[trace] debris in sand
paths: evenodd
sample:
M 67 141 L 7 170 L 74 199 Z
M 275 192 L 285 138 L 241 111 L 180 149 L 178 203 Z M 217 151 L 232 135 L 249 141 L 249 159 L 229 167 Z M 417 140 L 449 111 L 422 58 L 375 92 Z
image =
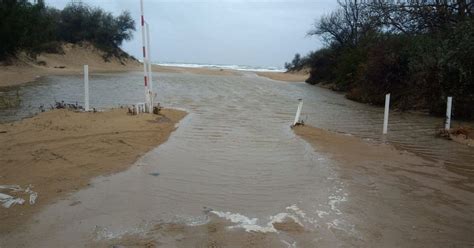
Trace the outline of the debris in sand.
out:
M 32 191 L 29 187 L 25 190 L 26 191 L 24 192 L 29 194 L 29 204 L 31 205 L 35 204 L 36 200 L 38 196 L 37 192 Z
M 0 193 L 0 202 L 4 208 L 9 208 L 13 205 L 18 204 L 22 205 L 24 202 L 25 201 L 21 198 L 16 198 L 12 196 L 6 194 Z
M 29 194 L 29 204 L 31 205 L 35 204 L 36 200 L 38 196 L 37 192 L 32 191 L 31 188 L 33 186 L 29 185 L 26 189 L 24 189 L 18 185 L 0 185 L 0 190 L 9 190 L 9 193 L 24 193 Z M 23 198 L 19 197 L 15 197 L 11 195 L 3 193 L 0 193 L 0 203 L 1 203 L 3 207 L 8 208 L 16 204 L 22 205 L 25 201 Z
M 474 146 L 474 128 L 468 127 L 460 126 L 458 127 L 452 128 L 448 130 L 444 129 L 439 129 L 436 134 L 437 137 L 446 138 L 444 139 L 452 140 L 456 142 L 470 146 Z
M 160 112 L 162 108 L 159 103 L 157 105 L 153 107 L 153 114 L 154 114 L 158 115 Z
M 84 108 L 77 103 L 79 102 L 71 103 L 67 103 L 63 101 L 60 102 L 56 101 L 54 107 L 52 105 L 52 109 L 62 109 L 79 110 L 84 110 Z

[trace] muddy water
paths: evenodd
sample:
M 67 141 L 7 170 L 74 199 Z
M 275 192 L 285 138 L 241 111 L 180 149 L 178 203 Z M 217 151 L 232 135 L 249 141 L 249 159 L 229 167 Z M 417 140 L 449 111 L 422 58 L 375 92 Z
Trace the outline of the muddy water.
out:
M 1 238 L 6 245 L 34 247 L 69 246 L 82 246 L 91 242 L 119 238 L 125 235 L 142 235 L 155 226 L 164 223 L 178 223 L 188 226 L 199 226 L 208 223 L 211 217 L 232 221 L 231 226 L 274 234 L 282 245 L 301 244 L 340 246 L 360 245 L 361 240 L 377 239 L 377 230 L 354 212 L 364 206 L 351 207 L 351 190 L 343 172 L 337 169 L 337 162 L 331 160 L 328 155 L 317 152 L 307 143 L 294 135 L 289 126 L 293 118 L 298 98 L 304 98 L 303 119 L 312 125 L 336 131 L 348 133 L 377 142 L 389 142 L 400 148 L 424 156 L 430 166 L 456 175 L 456 184 L 461 185 L 467 200 L 472 198 L 474 171 L 474 150 L 465 146 L 432 137 L 436 127 L 442 125 L 443 120 L 422 115 L 394 113 L 390 116 L 389 135 L 385 137 L 380 136 L 383 116 L 382 109 L 348 101 L 341 95 L 302 83 L 284 83 L 257 77 L 250 73 L 242 76 L 228 77 L 185 74 L 159 74 L 158 97 L 163 105 L 187 110 L 190 114 L 183 121 L 167 143 L 145 155 L 128 171 L 92 180 L 91 187 L 82 190 L 48 207 L 34 219 L 29 229 Z M 23 86 L 19 89 L 23 101 L 19 108 L 0 111 L 1 121 L 8 121 L 28 116 L 37 111 L 37 107 L 42 104 L 47 106 L 55 100 L 74 102 L 82 98 L 82 78 L 73 76 L 44 78 L 40 83 Z M 91 80 L 91 106 L 110 107 L 135 103 L 142 99 L 141 74 L 94 75 Z M 272 224 L 286 218 L 292 218 L 311 233 L 310 237 L 299 237 L 275 230 Z M 391 245 L 404 244 L 404 238 L 394 235 Z M 397 208 L 392 215 L 402 217 L 407 209 Z M 462 209 L 469 224 L 471 211 Z M 463 245 L 470 241 L 466 235 L 461 235 Z M 469 232 L 464 225 L 460 225 L 461 233 Z M 404 182 L 395 181 L 399 184 L 392 187 L 405 187 Z M 410 224 L 413 216 L 409 216 L 404 224 Z M 363 199 L 357 199 L 357 204 L 365 204 Z

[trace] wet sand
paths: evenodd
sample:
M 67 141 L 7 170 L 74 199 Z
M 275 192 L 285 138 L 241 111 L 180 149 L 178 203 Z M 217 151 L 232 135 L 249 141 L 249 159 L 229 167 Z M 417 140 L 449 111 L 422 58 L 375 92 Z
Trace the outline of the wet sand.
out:
M 447 138 L 455 142 L 457 142 L 461 144 L 464 144 L 470 147 L 474 147 L 474 127 L 472 127 L 472 123 L 470 123 L 466 125 L 459 125 L 450 129 L 449 132 L 445 132 L 444 130 L 440 130 L 440 136 L 444 135 Z
M 389 144 L 379 143 L 368 140 L 364 140 L 346 134 L 336 133 L 309 126 L 299 126 L 294 129 L 295 133 L 311 144 L 315 150 L 326 153 L 338 162 L 338 171 L 349 192 L 348 197 L 351 203 L 342 207 L 341 211 L 351 214 L 350 222 L 354 224 L 359 231 L 368 232 L 364 239 L 351 241 L 357 246 L 380 247 L 468 247 L 474 245 L 474 240 L 472 236 L 474 220 L 474 192 L 471 182 L 461 175 L 448 172 L 434 161 L 421 157 L 409 152 L 397 149 Z
M 295 72 L 256 72 L 257 76 L 265 77 L 273 80 L 291 82 L 304 82 L 309 76 L 309 72 L 305 71 L 307 70 L 301 70 L 303 71 Z
M 91 242 L 87 247 L 184 247 L 268 247 L 279 247 L 283 248 L 288 247 L 292 247 L 297 242 L 282 242 L 281 237 L 278 236 L 277 232 L 283 233 L 299 241 L 306 239 L 306 243 L 300 241 L 298 247 L 311 247 L 310 242 L 307 242 L 315 234 L 307 231 L 299 224 L 291 219 L 284 219 L 273 224 L 274 232 L 246 231 L 240 228 L 235 228 L 232 222 L 219 218 L 215 214 L 209 213 L 207 224 L 191 226 L 179 223 L 167 223 L 157 224 L 144 234 L 129 234 L 116 239 L 104 240 L 99 240 Z
M 153 148 L 165 142 L 175 129 L 175 125 L 187 114 L 183 111 L 167 109 L 162 110 L 160 115 L 143 114 L 136 116 L 127 115 L 127 109 L 114 109 L 109 111 L 94 113 L 82 113 L 65 110 L 58 110 L 42 113 L 34 117 L 11 123 L 0 125 L 0 185 L 19 185 L 23 187 L 31 185 L 38 194 L 38 198 L 34 206 L 27 203 L 20 205 L 15 205 L 7 209 L 0 206 L 0 234 L 4 235 L 20 227 L 45 206 L 62 198 L 67 194 L 88 186 L 90 179 L 102 175 L 106 175 L 124 170 L 131 166 L 138 158 Z
M 183 67 L 167 66 L 153 65 L 153 69 L 151 69 L 155 72 L 170 73 L 179 73 L 194 74 L 201 75 L 222 76 L 238 76 L 242 74 L 239 71 L 226 69 L 208 68 L 191 68 Z

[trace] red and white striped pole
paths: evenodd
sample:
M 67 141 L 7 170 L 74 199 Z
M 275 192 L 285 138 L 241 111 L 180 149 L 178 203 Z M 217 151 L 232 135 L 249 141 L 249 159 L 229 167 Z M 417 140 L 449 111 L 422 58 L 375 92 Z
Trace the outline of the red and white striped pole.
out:
M 149 25 L 146 21 L 145 23 L 146 31 L 146 44 L 148 59 L 148 78 L 149 82 L 148 83 L 149 95 L 149 99 L 151 107 L 151 111 L 150 109 L 151 112 L 153 107 L 154 102 L 153 85 L 153 81 L 151 63 L 151 51 L 150 40 Z
M 145 101 L 148 106 L 149 102 L 149 97 L 148 80 L 148 76 L 147 67 L 148 59 L 146 48 L 145 30 L 145 26 L 144 11 L 143 0 L 140 0 L 141 21 L 142 43 L 143 57 L 144 72 L 144 76 L 145 96 Z

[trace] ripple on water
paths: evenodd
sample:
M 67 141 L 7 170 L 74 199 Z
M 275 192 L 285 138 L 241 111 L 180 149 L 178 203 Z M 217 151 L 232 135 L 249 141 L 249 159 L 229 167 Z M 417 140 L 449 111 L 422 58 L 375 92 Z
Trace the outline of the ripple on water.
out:
M 162 105 L 185 109 L 190 113 L 171 137 L 168 142 L 144 156 L 130 170 L 108 177 L 95 179 L 92 187 L 80 191 L 74 195 L 74 200 L 80 199 L 82 205 L 70 206 L 69 199 L 50 206 L 37 217 L 40 221 L 31 227 L 30 236 L 40 244 L 51 244 L 52 240 L 65 245 L 83 242 L 84 237 L 76 233 L 89 234 L 92 226 L 99 222 L 102 229 L 98 231 L 107 237 L 112 231 L 134 230 L 151 220 L 171 219 L 177 216 L 187 216 L 192 219 L 202 215 L 202 206 L 215 209 L 214 214 L 228 220 L 245 229 L 275 231 L 273 224 L 283 218 L 290 218 L 308 228 L 324 225 L 350 233 L 355 233 L 354 227 L 343 215 L 339 207 L 349 198 L 332 168 L 331 160 L 318 153 L 304 141 L 295 137 L 289 127 L 296 109 L 298 98 L 304 98 L 303 119 L 312 125 L 365 138 L 375 142 L 391 142 L 401 149 L 420 154 L 457 172 L 473 173 L 474 153 L 466 147 L 434 138 L 433 131 L 442 120 L 420 115 L 394 113 L 390 118 L 390 134 L 384 138 L 380 135 L 383 115 L 382 109 L 352 102 L 340 95 L 320 88 L 302 84 L 282 84 L 255 77 L 223 77 L 166 73 L 156 75 L 158 98 Z M 0 110 L 0 121 L 8 121 L 31 115 L 42 104 L 47 105 L 57 100 L 75 101 L 82 98 L 82 78 L 78 76 L 56 76 L 43 79 L 38 83 L 18 87 L 24 100 L 18 109 Z M 91 81 L 91 106 L 110 107 L 142 101 L 143 91 L 139 73 L 114 75 L 95 75 Z M 150 172 L 159 172 L 159 176 L 150 176 Z M 51 239 L 43 239 L 53 233 Z

